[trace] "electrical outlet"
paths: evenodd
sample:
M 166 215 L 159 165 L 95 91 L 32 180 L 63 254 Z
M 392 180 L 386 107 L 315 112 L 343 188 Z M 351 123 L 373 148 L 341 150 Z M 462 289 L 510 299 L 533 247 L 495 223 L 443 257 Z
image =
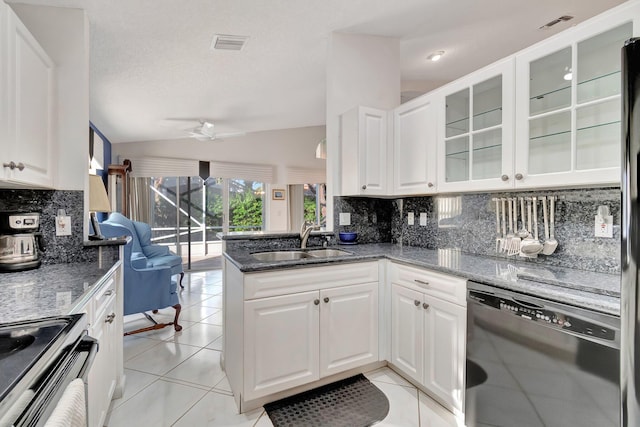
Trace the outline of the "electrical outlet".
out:
M 414 225 L 414 213 L 412 212 L 408 212 L 407 217 L 408 225 Z
M 426 226 L 427 224 L 427 213 L 425 212 L 421 212 L 420 214 L 420 218 L 419 220 L 420 226 Z
M 350 213 L 346 212 L 347 213 L 340 213 L 339 216 L 339 225 L 351 225 L 351 222 Z
M 55 224 L 56 236 L 71 236 L 71 216 L 55 216 Z
M 595 237 L 612 238 L 613 236 L 613 216 L 609 215 L 607 216 L 603 216 L 597 215 L 595 218 Z

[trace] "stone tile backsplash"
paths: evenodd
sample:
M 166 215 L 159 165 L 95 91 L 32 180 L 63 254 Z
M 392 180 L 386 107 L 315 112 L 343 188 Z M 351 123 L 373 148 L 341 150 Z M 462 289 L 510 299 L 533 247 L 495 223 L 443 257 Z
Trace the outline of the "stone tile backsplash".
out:
M 84 191 L 43 190 L 16 190 L 0 189 L 0 211 L 31 212 L 40 212 L 40 231 L 43 235 L 45 251 L 41 253 L 42 264 L 52 264 L 76 262 L 93 261 L 97 260 L 97 250 L 84 248 L 83 241 Z M 55 236 L 55 217 L 60 209 L 65 209 L 66 215 L 71 216 L 72 226 L 72 236 Z
M 559 243 L 557 250 L 550 256 L 540 255 L 535 259 L 527 259 L 517 256 L 509 258 L 542 264 L 609 273 L 619 273 L 621 252 L 620 243 L 621 197 L 620 188 L 613 188 L 489 193 L 411 197 L 393 200 L 346 197 L 337 197 L 334 210 L 337 225 L 339 212 L 351 212 L 352 227 L 335 226 L 336 230 L 359 231 L 358 241 L 363 243 L 376 242 L 391 242 L 411 246 L 426 247 L 432 249 L 449 249 L 481 255 L 504 257 L 508 255 L 496 253 L 496 208 L 492 198 L 547 196 L 556 196 L 555 225 L 555 236 Z M 594 220 L 599 205 L 607 205 L 614 219 L 613 239 L 594 237 Z M 542 205 L 539 201 L 538 212 L 539 236 L 542 240 L 544 234 Z M 427 226 L 419 225 L 421 212 L 427 212 Z M 407 216 L 408 212 L 414 212 L 414 225 L 408 225 Z M 377 222 L 372 221 L 372 216 L 378 218 Z

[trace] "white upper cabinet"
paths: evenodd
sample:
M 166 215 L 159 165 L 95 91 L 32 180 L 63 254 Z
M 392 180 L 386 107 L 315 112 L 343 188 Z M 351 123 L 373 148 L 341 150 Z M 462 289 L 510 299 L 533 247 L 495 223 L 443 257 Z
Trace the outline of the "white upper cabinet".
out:
M 444 87 L 442 91 L 438 124 L 438 189 L 448 191 L 483 190 L 508 188 L 513 186 L 513 160 L 514 86 L 514 60 L 510 58 L 489 66 Z
M 0 83 L 3 101 L 1 108 L 2 116 L 0 123 L 4 129 L 0 141 L 1 185 L 32 187 L 54 187 L 54 155 L 58 154 L 54 148 L 55 138 L 54 102 L 55 94 L 54 63 L 11 9 L 3 3 L 2 8 L 3 29 L 6 25 L 5 39 L 0 39 L 3 45 L 0 51 L 3 73 L 7 77 Z
M 393 175 L 393 195 L 399 195 L 430 194 L 436 192 L 436 149 L 437 145 L 436 120 L 436 107 L 433 102 L 434 96 L 430 94 L 414 99 L 396 108 L 393 113 L 393 156 L 394 160 Z
M 621 157 L 621 50 L 625 41 L 634 35 L 637 25 L 632 18 L 640 15 L 637 3 L 600 17 L 584 26 L 580 26 L 516 55 L 516 85 L 517 101 L 515 167 L 517 187 L 560 186 L 594 184 L 619 184 Z
M 341 161 L 342 195 L 369 195 L 374 196 L 387 195 L 387 169 L 392 163 L 388 162 L 387 143 L 387 111 L 365 107 L 358 107 L 345 113 L 341 117 Z

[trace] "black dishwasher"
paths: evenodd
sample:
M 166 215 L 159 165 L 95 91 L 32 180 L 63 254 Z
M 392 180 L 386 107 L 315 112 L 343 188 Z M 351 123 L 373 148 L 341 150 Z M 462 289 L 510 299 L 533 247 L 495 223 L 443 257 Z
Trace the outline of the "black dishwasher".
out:
M 468 282 L 467 300 L 468 304 L 467 359 L 465 405 L 465 420 L 468 427 L 492 426 L 509 427 L 574 427 L 616 427 L 620 421 L 619 374 L 620 318 L 473 282 Z

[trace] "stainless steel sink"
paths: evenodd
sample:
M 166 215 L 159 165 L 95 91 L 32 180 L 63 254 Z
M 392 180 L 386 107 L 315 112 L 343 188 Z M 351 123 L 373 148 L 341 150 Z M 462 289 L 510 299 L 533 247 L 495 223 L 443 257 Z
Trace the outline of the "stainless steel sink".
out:
M 298 251 L 274 251 L 272 252 L 265 252 L 255 253 L 251 255 L 259 261 L 281 261 L 302 259 L 311 257 L 306 252 Z
M 348 256 L 353 254 L 349 252 L 337 249 L 325 248 L 320 249 L 315 249 L 304 251 L 281 251 L 261 252 L 252 254 L 253 257 L 260 261 L 270 262 L 273 261 L 279 261 L 296 260 L 308 258 L 322 258 Z
M 349 256 L 353 253 L 338 249 L 324 248 L 322 249 L 315 249 L 307 251 L 310 256 L 319 258 Z

